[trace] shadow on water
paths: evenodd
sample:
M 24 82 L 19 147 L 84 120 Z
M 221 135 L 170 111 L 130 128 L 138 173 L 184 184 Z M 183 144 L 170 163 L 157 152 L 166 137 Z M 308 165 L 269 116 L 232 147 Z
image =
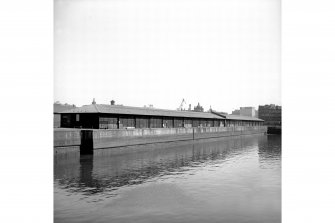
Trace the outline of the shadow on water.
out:
M 280 155 L 280 148 L 268 150 L 268 136 L 245 136 L 241 137 L 224 138 L 213 140 L 206 140 L 191 142 L 184 142 L 168 144 L 140 146 L 132 146 L 129 151 L 136 151 L 134 152 L 120 153 L 114 148 L 95 151 L 94 155 L 80 155 L 76 153 L 54 155 L 54 176 L 55 184 L 70 193 L 78 193 L 87 196 L 101 194 L 112 196 L 116 196 L 119 188 L 126 186 L 141 184 L 145 182 L 173 175 L 181 175 L 188 173 L 197 168 L 224 162 L 238 155 L 258 147 L 258 153 L 261 160 L 271 159 L 273 157 L 278 157 L 278 152 Z
M 267 138 L 260 140 L 259 141 L 258 152 L 260 167 L 263 168 L 269 168 L 270 165 L 279 164 L 280 166 L 281 162 L 281 135 L 267 135 Z M 277 160 L 280 162 L 271 162 L 275 160 Z

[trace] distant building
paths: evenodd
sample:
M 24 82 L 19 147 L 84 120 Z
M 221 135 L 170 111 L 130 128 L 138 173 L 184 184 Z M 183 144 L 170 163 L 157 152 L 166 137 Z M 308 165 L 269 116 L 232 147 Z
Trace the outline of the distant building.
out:
M 240 115 L 240 110 L 239 110 L 235 109 L 237 110 L 232 111 L 232 115 Z
M 240 107 L 240 109 L 234 109 L 236 110 L 232 111 L 232 115 L 248 116 L 249 117 L 257 117 L 257 110 L 253 107 Z
M 275 104 L 271 104 L 269 105 L 259 106 L 258 113 L 258 117 L 266 122 L 263 123 L 265 124 L 263 125 L 272 126 L 281 126 L 281 106 L 273 105 Z
M 198 103 L 198 105 L 194 107 L 194 110 L 193 111 L 199 112 L 203 112 L 204 110 L 204 109 L 201 105 L 200 107 L 200 103 Z
M 240 115 L 243 116 L 256 117 L 256 111 L 254 107 L 240 107 Z

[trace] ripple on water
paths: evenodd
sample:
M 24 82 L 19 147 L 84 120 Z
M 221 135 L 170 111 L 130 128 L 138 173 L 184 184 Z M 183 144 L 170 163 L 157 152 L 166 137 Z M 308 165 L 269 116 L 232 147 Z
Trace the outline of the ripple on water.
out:
M 77 156 L 55 156 L 54 180 L 55 194 L 55 222 L 184 222 L 220 222 L 224 220 L 228 222 L 280 222 L 281 202 L 281 138 L 270 136 L 257 136 L 235 137 L 219 139 L 215 141 L 201 141 L 189 143 L 174 144 L 165 148 L 146 150 L 142 148 L 140 152 L 116 155 L 112 150 L 104 150 L 101 155 L 97 154 L 83 157 Z

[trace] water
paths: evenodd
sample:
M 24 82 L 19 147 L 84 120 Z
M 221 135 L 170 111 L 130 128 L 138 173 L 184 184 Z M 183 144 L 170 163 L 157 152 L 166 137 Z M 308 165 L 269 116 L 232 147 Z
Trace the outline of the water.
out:
M 126 148 L 98 150 L 94 155 L 81 156 L 75 153 L 54 155 L 54 222 L 141 222 L 145 223 L 154 222 L 225 222 L 272 223 L 281 222 L 281 137 L 276 135 L 257 135 L 253 136 L 232 137 L 192 142 L 184 142 L 133 147 L 138 152 L 130 152 Z

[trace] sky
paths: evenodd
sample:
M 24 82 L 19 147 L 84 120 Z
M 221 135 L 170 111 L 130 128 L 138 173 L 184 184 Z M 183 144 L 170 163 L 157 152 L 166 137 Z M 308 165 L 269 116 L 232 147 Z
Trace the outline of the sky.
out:
M 151 104 L 156 108 L 177 109 L 183 99 L 193 107 L 200 103 L 206 111 L 211 106 L 214 110 L 228 112 L 240 107 L 273 104 L 281 105 L 281 0 L 54 0 L 54 100 L 79 106 L 92 103 L 93 97 L 98 104 L 109 104 L 112 99 L 118 104 L 141 107 Z

